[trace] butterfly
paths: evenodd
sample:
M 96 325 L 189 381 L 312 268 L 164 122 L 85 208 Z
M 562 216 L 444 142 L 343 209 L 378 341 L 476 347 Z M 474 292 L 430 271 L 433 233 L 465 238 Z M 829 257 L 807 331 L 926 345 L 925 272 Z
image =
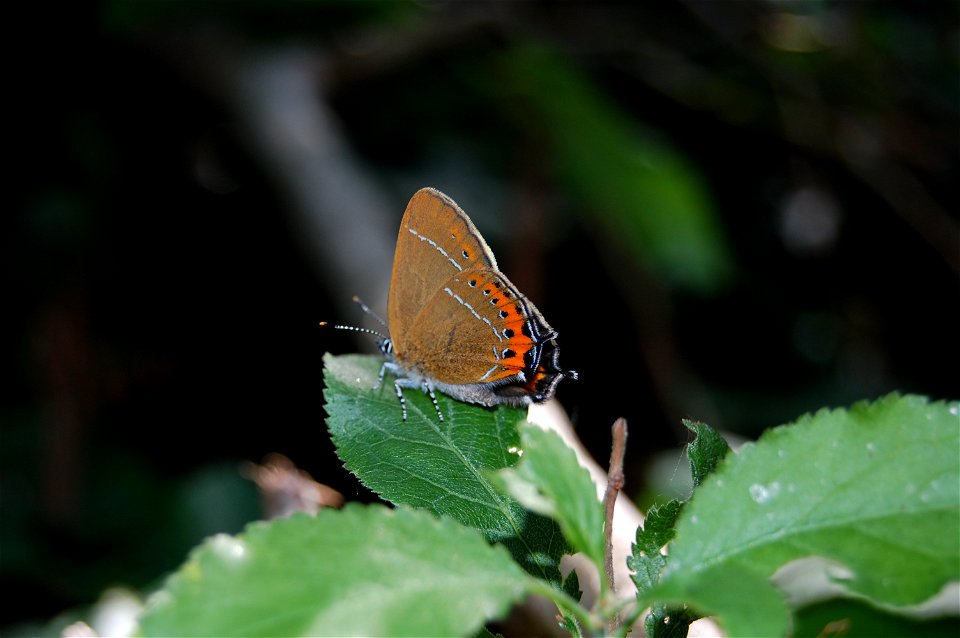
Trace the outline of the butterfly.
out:
M 387 359 L 379 372 L 377 387 L 381 387 L 386 371 L 395 376 L 394 384 L 405 421 L 407 415 L 403 389 L 419 388 L 431 397 L 441 422 L 443 418 L 434 391 L 440 391 L 458 400 L 485 406 L 504 404 L 519 406 L 548 401 L 563 378 L 578 379 L 577 372 L 560 368 L 557 334 L 537 309 L 498 268 L 495 257 L 468 216 L 453 200 L 434 188 L 424 188 L 412 195 L 400 225 L 389 290 L 386 323 L 390 336 L 378 334 L 378 347 Z

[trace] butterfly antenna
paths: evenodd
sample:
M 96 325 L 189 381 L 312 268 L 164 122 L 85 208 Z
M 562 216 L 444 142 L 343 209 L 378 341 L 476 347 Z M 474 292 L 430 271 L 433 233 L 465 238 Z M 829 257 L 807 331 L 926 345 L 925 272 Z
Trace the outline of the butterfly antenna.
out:
M 373 311 L 357 296 L 353 296 L 352 300 L 359 305 L 362 311 L 366 314 L 372 317 L 380 323 L 380 324 L 386 328 L 387 326 L 386 322 L 378 315 Z
M 319 325 L 323 327 L 329 327 L 335 329 L 358 332 L 372 335 L 383 341 L 387 341 L 389 340 L 387 336 L 379 332 L 369 329 L 360 327 L 345 325 L 331 324 L 327 322 L 319 322 Z

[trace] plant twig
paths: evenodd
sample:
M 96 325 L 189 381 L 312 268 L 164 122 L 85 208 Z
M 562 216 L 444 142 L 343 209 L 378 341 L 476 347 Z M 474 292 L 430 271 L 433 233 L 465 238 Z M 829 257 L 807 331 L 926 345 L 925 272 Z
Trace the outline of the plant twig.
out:
M 613 556 L 612 537 L 614 508 L 618 495 L 624 484 L 623 466 L 627 434 L 627 423 L 625 418 L 619 417 L 612 426 L 612 435 L 613 443 L 609 468 L 607 484 L 604 496 L 605 521 L 604 525 L 605 543 L 604 570 L 609 592 L 611 596 L 616 593 L 613 563 Z M 619 626 L 619 614 L 614 614 L 610 619 L 607 629 L 609 634 L 613 634 Z

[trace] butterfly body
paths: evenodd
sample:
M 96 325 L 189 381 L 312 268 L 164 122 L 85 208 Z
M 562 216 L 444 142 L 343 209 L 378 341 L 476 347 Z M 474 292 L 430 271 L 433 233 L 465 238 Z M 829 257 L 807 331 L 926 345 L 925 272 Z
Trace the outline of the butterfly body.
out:
M 542 402 L 553 396 L 557 385 L 564 377 L 576 378 L 576 373 L 559 368 L 556 334 L 530 300 L 526 299 L 498 268 L 495 258 L 469 218 L 451 199 L 433 188 L 423 188 L 412 197 L 401 222 L 390 285 L 387 322 L 391 337 L 382 339 L 379 346 L 388 359 L 384 368 L 397 376 L 396 391 L 403 402 L 401 388 L 418 387 L 431 394 L 437 389 L 459 400 L 486 406 L 502 404 L 522 405 Z

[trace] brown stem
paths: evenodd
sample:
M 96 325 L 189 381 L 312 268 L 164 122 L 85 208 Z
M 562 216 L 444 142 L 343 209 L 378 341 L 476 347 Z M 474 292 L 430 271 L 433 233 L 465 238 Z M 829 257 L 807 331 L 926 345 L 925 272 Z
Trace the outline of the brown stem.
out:
M 615 505 L 617 497 L 624 484 L 623 464 L 627 435 L 627 423 L 625 418 L 619 417 L 612 426 L 612 433 L 613 443 L 608 474 L 608 480 L 604 496 L 605 521 L 604 525 L 605 543 L 604 569 L 609 591 L 612 595 L 616 592 L 613 566 L 612 525 Z M 619 615 L 615 615 L 610 621 L 608 627 L 608 634 L 613 634 L 619 626 Z

